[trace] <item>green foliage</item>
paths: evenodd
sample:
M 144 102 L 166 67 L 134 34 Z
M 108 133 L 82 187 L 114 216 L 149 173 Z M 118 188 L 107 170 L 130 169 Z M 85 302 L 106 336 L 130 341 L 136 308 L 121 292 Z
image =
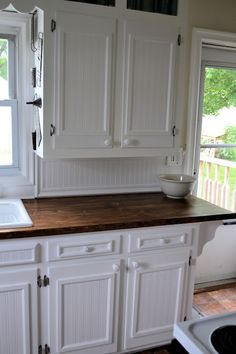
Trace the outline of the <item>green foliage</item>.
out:
M 8 51 L 7 40 L 3 39 L 0 39 L 0 77 L 1 77 L 6 80 L 8 75 Z
M 226 107 L 228 108 L 232 106 L 236 106 L 236 70 L 232 69 L 210 68 L 209 67 L 205 69 L 204 97 L 203 110 L 203 115 L 217 115 L 220 109 Z
M 221 148 L 220 150 L 219 148 L 217 155 L 216 153 L 216 157 L 223 159 L 232 161 L 236 162 L 236 149 L 234 148 L 231 149 L 227 148 Z M 225 132 L 224 136 L 223 141 L 225 144 L 235 144 L 236 142 L 236 126 L 229 126 L 225 128 Z

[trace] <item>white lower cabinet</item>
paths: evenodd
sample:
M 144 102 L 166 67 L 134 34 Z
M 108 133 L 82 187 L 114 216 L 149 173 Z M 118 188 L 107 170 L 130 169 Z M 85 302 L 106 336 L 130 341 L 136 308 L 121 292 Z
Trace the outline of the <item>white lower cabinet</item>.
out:
M 50 281 L 49 304 L 50 330 L 50 345 L 52 353 L 79 353 L 83 354 L 88 353 L 112 353 L 117 352 L 117 335 L 119 295 L 120 261 L 109 261 L 86 263 L 73 263 L 61 266 L 50 266 L 48 272 Z
M 37 268 L 27 269 L 15 269 L 13 270 L 1 270 L 0 273 L 0 354 L 38 354 L 38 335 L 39 331 L 38 318 L 38 295 L 37 280 L 38 270 Z
M 177 321 L 183 320 L 183 316 L 185 307 L 184 301 L 187 282 L 189 265 L 188 266 L 190 249 L 185 248 L 180 250 L 164 251 L 160 254 L 155 254 L 131 257 L 128 262 L 128 285 L 125 333 L 125 348 L 129 349 L 154 343 L 167 342 L 172 336 L 173 323 Z
M 189 314 L 193 289 L 193 274 L 194 266 L 189 265 L 190 256 L 196 257 L 198 229 L 196 225 L 177 225 L 126 230 L 45 237 L 12 241 L 1 241 L 0 266 L 0 354 L 100 354 L 123 353 L 161 345 L 171 341 L 173 324 Z

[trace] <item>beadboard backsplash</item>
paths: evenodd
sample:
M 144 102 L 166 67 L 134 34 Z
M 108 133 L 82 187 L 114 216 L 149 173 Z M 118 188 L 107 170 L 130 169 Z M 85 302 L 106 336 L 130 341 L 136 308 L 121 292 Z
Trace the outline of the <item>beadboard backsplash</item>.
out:
M 160 191 L 157 175 L 161 173 L 170 171 L 170 168 L 166 166 L 164 157 L 156 158 L 133 158 L 111 159 L 84 159 L 43 160 L 39 159 L 38 164 L 38 197 L 49 196 L 81 195 L 90 194 L 121 193 L 126 192 Z

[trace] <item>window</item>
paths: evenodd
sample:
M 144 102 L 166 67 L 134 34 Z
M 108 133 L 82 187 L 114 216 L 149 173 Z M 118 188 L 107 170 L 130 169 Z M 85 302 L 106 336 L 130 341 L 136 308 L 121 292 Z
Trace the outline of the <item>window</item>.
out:
M 195 29 L 193 33 L 193 44 L 191 70 L 189 112 L 189 118 L 187 149 L 187 164 L 186 173 L 195 174 L 198 178 L 195 193 L 200 197 L 221 207 L 235 211 L 236 209 L 236 187 L 235 183 L 236 175 L 236 65 L 236 35 L 199 29 Z
M 143 11 L 147 12 L 158 13 L 177 16 L 177 12 L 178 2 L 177 0 L 127 0 L 127 8 L 129 9 Z
M 32 111 L 26 102 L 30 100 L 33 96 L 31 69 L 34 66 L 31 49 L 30 32 L 31 14 L 25 13 L 19 13 L 11 6 L 8 11 L 0 11 L 0 197 L 16 196 L 23 197 L 29 197 L 34 195 L 35 184 L 34 183 L 34 157 L 32 149 L 32 132 L 34 128 L 34 123 Z
M 8 34 L 0 34 L 0 169 L 18 168 L 18 147 L 17 110 L 16 87 L 16 67 L 15 63 L 16 59 L 16 36 Z
M 115 4 L 115 0 L 65 0 L 67 1 L 71 1 L 75 2 L 91 4 L 107 6 L 113 6 L 114 8 Z

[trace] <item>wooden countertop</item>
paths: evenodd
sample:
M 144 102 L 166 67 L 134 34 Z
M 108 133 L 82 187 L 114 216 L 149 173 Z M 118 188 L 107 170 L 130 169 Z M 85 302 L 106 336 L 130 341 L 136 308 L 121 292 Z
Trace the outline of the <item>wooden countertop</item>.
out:
M 137 194 L 129 194 L 71 197 L 35 199 L 23 200 L 25 206 L 33 222 L 33 226 L 25 228 L 5 229 L 0 229 L 0 239 L 7 239 L 40 236 L 99 231 L 164 225 L 188 223 L 209 221 L 227 219 L 236 219 L 236 214 L 216 206 L 196 197 L 190 196 L 184 199 L 173 199 L 167 198 L 163 193 L 141 193 Z

